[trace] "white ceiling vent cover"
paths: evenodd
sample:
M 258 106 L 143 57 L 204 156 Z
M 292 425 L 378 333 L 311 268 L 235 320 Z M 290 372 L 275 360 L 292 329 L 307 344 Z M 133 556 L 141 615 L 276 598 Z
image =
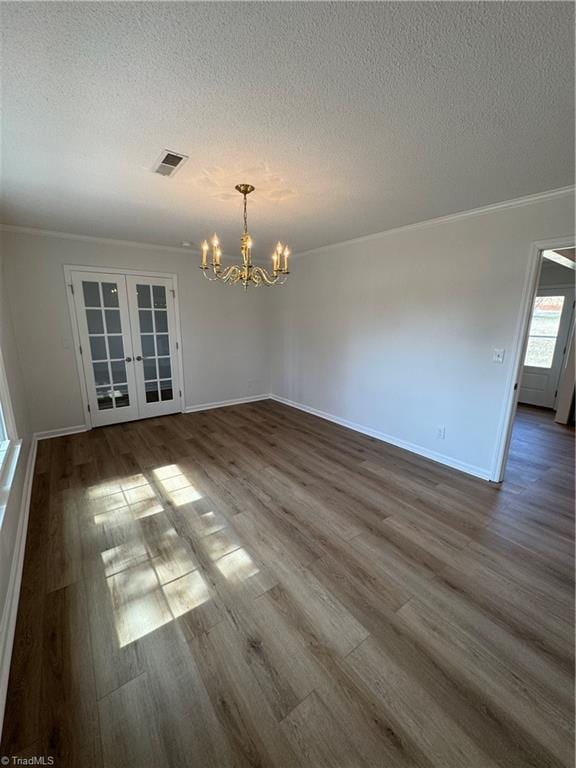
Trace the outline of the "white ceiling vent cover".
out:
M 188 158 L 189 157 L 171 150 L 164 150 L 152 170 L 154 172 L 164 176 L 173 176 L 179 168 L 183 166 Z

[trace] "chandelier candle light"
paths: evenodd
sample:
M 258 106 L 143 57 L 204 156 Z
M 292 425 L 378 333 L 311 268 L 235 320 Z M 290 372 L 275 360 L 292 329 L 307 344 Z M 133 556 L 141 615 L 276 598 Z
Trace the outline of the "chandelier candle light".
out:
M 232 265 L 222 269 L 221 261 L 222 253 L 218 237 L 215 233 L 211 240 L 211 265 L 208 264 L 208 254 L 210 247 L 206 239 L 202 244 L 202 255 L 201 268 L 205 278 L 211 281 L 217 280 L 230 284 L 241 283 L 246 291 L 251 284 L 257 287 L 264 285 L 280 285 L 284 283 L 289 272 L 288 266 L 289 248 L 279 241 L 272 256 L 272 273 L 262 267 L 252 264 L 251 253 L 253 243 L 247 228 L 247 195 L 254 191 L 254 186 L 247 184 L 239 184 L 234 188 L 243 195 L 243 213 L 244 229 L 241 239 L 241 245 L 242 265 Z M 208 275 L 209 269 L 213 276 Z

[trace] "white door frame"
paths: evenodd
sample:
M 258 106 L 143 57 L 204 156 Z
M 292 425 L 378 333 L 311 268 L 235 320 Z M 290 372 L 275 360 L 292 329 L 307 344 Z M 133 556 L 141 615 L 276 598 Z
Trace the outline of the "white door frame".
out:
M 530 249 L 522 297 L 512 351 L 512 361 L 504 395 L 499 422 L 497 442 L 493 460 L 490 481 L 498 483 L 503 481 L 509 451 L 515 414 L 518 402 L 519 388 L 528 339 L 529 328 L 543 260 L 542 255 L 543 250 L 555 250 L 574 247 L 576 236 L 570 235 L 565 237 L 553 238 L 542 241 L 533 242 Z
M 178 282 L 178 277 L 176 273 L 169 273 L 146 270 L 139 270 L 105 266 L 73 265 L 65 264 L 63 267 L 69 313 L 71 323 L 77 372 L 79 381 L 86 427 L 91 430 L 93 426 L 89 405 L 88 393 L 83 362 L 80 350 L 81 344 L 75 305 L 72 289 L 72 272 L 82 272 L 103 273 L 172 279 L 174 283 L 175 295 L 174 299 L 177 353 L 177 360 L 180 388 L 182 393 L 181 400 L 181 412 L 185 412 L 185 390 L 183 366 L 181 329 Z

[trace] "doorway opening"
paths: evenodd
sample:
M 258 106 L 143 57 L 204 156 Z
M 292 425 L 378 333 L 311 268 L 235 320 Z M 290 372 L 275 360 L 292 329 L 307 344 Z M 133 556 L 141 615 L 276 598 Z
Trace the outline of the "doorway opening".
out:
M 563 242 L 556 247 L 543 247 L 536 250 L 528 294 L 524 327 L 513 389 L 508 427 L 500 462 L 492 480 L 513 480 L 519 474 L 532 474 L 536 480 L 539 467 L 548 466 L 551 461 L 567 458 L 570 465 L 574 447 L 575 353 L 575 308 L 576 248 Z

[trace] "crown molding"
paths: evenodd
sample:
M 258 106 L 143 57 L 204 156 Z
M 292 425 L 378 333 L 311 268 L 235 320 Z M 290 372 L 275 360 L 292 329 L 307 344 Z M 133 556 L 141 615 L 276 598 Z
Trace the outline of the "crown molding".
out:
M 13 232 L 15 233 L 64 239 L 98 243 L 106 245 L 119 245 L 150 250 L 163 250 L 178 253 L 191 253 L 195 255 L 199 255 L 199 251 L 195 249 L 181 246 L 172 246 L 119 239 L 109 238 L 56 231 L 30 227 L 25 227 L 7 224 L 0 224 L 0 231 Z
M 413 231 L 452 222 L 471 217 L 479 216 L 501 210 L 526 206 L 534 203 L 571 195 L 575 193 L 575 185 L 560 188 L 500 202 L 443 216 L 393 228 L 347 240 L 337 242 L 305 251 L 293 253 L 291 258 L 312 255 L 338 246 L 355 244 L 374 240 L 389 235 Z
M 508 200 L 435 218 L 409 224 L 346 240 L 324 245 L 305 251 L 293 253 L 291 258 L 314 254 L 334 247 L 365 242 L 394 234 L 413 231 L 510 208 L 522 207 L 531 204 L 569 195 L 575 193 L 575 185 L 565 187 Z M 0 231 L 98 243 L 106 245 L 118 245 L 149 250 L 161 250 L 179 254 L 189 253 L 200 257 L 200 251 L 193 248 L 180 247 L 126 240 L 70 233 L 6 224 L 0 224 Z M 267 264 L 267 260 L 259 259 L 253 259 L 254 263 Z M 231 260 L 235 259 L 227 254 L 223 254 L 224 259 Z
M 88 242 L 105 245 L 123 246 L 148 250 L 160 250 L 175 253 L 184 254 L 188 254 L 199 257 L 201 255 L 198 249 L 181 246 L 172 246 L 134 241 L 70 233 L 23 226 L 4 224 L 0 224 L 0 231 L 10 232 L 35 236 L 55 238 Z M 253 258 L 253 263 L 261 265 L 267 264 L 269 260 Z M 234 262 L 234 257 L 224 253 L 222 255 L 224 260 Z

